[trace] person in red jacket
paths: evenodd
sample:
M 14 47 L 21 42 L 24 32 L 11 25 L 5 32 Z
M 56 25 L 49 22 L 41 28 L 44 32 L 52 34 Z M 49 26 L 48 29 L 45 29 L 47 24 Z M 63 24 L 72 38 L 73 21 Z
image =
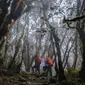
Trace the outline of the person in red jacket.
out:
M 40 65 L 42 60 L 40 56 L 36 56 L 35 61 L 35 63 L 33 67 L 32 68 L 33 73 L 34 73 L 34 69 L 35 67 L 36 71 L 38 71 L 40 75 Z
M 52 72 L 51 69 L 53 65 L 53 63 L 52 58 L 51 60 L 48 56 L 45 60 L 45 66 L 43 66 L 44 73 L 45 72 L 47 72 L 47 76 L 49 72 L 51 77 L 52 76 Z

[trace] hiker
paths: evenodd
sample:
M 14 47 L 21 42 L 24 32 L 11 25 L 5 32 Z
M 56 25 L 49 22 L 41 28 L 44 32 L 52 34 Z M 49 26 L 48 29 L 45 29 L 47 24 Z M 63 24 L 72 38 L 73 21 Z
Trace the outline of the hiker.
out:
M 32 70 L 34 74 L 34 69 L 35 67 L 36 71 L 38 71 L 40 75 L 40 65 L 42 60 L 40 56 L 36 56 L 35 63 L 33 67 L 32 65 Z
M 50 76 L 52 76 L 51 67 L 52 69 L 53 63 L 51 59 L 47 57 L 44 61 L 45 63 L 43 67 L 43 71 L 46 72 L 48 73 L 46 74 L 50 73 Z

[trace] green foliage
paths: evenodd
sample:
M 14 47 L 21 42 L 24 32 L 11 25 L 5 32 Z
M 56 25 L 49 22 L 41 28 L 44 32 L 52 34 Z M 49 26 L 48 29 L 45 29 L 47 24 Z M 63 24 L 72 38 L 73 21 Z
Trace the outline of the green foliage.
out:
M 27 40 L 27 36 L 24 36 L 24 40 Z
M 55 84 L 51 84 L 49 85 L 53 85 Z
M 65 75 L 67 79 L 67 81 L 63 81 L 58 84 L 61 85 L 85 85 L 83 84 L 82 84 L 78 81 L 80 80 L 79 76 L 79 72 L 80 70 L 69 68 L 65 73 Z
M 40 74 L 40 76 L 47 77 L 47 72 L 44 72 Z
M 24 71 L 20 73 L 21 76 L 26 78 L 27 77 L 31 74 L 28 72 L 24 72 Z
M 0 56 L 2 56 L 2 52 L 0 52 Z
M 73 73 L 78 73 L 80 70 L 70 68 L 69 70 L 68 68 L 68 72 Z
M 77 81 L 73 80 L 66 80 L 68 81 L 63 81 L 58 85 L 79 85 L 81 84 Z
M 79 72 L 80 70 L 69 68 L 71 69 L 67 69 L 69 70 L 65 72 L 65 74 L 68 79 L 74 79 L 79 78 Z

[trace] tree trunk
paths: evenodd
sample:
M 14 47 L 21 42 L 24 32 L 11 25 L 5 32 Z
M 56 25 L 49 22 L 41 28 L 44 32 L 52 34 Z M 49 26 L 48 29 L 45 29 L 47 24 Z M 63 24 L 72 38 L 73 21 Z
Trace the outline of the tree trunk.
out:
M 55 67 L 54 68 L 56 72 L 56 77 L 58 74 L 59 70 L 57 65 L 57 61 L 56 58 L 57 58 L 55 50 L 55 43 L 54 43 L 52 34 L 50 33 L 52 46 L 53 48 L 53 53 L 55 57 L 55 60 L 52 62 L 55 62 Z
M 24 28 L 22 32 L 22 33 L 18 41 L 16 46 L 15 47 L 15 52 L 13 57 L 8 66 L 8 70 L 11 70 L 9 69 L 13 68 L 14 63 L 15 65 L 15 60 L 17 55 L 19 51 L 20 45 L 21 40 L 24 34 Z
M 85 34 L 83 30 L 84 29 L 77 28 L 77 30 L 79 34 L 80 39 L 82 43 L 83 47 L 82 50 L 83 48 L 82 59 L 83 59 L 82 63 L 82 67 L 80 73 L 80 77 L 84 82 L 85 80 Z
M 79 22 L 77 22 L 77 28 L 76 29 L 78 31 L 80 39 L 81 40 L 83 47 L 82 49 L 83 49 L 82 58 L 84 60 L 82 61 L 82 67 L 80 72 L 79 74 L 81 79 L 82 79 L 83 81 L 85 81 L 85 33 L 83 29 L 84 29 L 84 19 L 82 23 Z M 85 0 L 83 0 L 83 3 L 81 7 L 81 9 L 79 14 L 79 8 L 77 9 L 77 15 L 79 15 L 84 12 L 84 9 L 85 9 Z M 78 0 L 78 2 L 77 2 L 77 7 L 79 7 L 80 6 L 80 0 Z M 80 27 L 82 25 L 82 27 Z M 80 25 L 80 24 L 82 24 Z
M 76 69 L 76 65 L 78 57 L 78 55 L 77 53 L 78 49 L 77 44 L 78 46 L 77 41 L 78 37 L 78 33 L 76 31 L 75 40 L 75 54 L 74 52 L 75 58 L 74 57 L 73 67 L 72 65 L 73 69 Z
M 61 53 L 59 43 L 59 39 L 57 35 L 55 34 L 55 30 L 51 28 L 53 30 L 51 30 L 53 37 L 55 41 L 55 45 L 57 50 L 58 60 L 59 72 L 58 76 L 59 74 L 59 81 L 66 80 L 66 78 L 64 74 L 64 69 L 62 65 L 61 57 Z

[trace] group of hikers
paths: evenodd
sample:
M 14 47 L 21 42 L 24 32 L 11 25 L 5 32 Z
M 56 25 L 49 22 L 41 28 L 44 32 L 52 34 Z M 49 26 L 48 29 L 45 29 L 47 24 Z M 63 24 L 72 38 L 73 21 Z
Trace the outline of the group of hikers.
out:
M 53 62 L 51 58 L 47 57 L 45 58 L 41 58 L 41 56 L 36 56 L 35 59 L 35 63 L 32 67 L 32 70 L 34 74 L 34 69 L 36 69 L 36 70 L 40 75 L 40 65 L 43 64 L 42 67 L 43 65 L 43 69 L 44 73 L 48 73 L 46 74 L 50 73 L 50 76 L 52 76 L 52 71 L 51 70 L 53 66 Z

